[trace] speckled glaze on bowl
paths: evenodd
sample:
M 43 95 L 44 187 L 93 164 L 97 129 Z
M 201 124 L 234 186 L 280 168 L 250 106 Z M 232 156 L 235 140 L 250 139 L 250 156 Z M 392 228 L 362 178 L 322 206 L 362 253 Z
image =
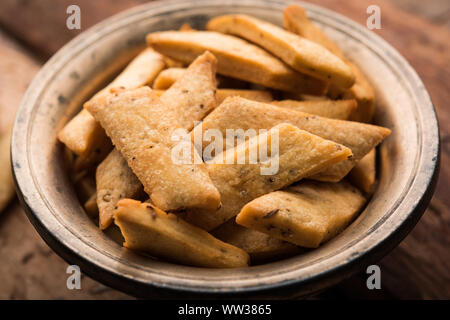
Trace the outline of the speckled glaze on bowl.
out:
M 375 262 L 399 243 L 414 226 L 422 214 L 432 195 L 439 165 L 439 136 L 437 119 L 429 96 L 422 82 L 408 63 L 385 41 L 351 20 L 325 9 L 304 3 L 311 18 L 322 27 L 363 70 L 375 88 L 377 102 L 375 120 L 377 124 L 391 128 L 394 132 L 379 148 L 379 184 L 374 195 L 364 211 L 344 232 L 318 249 L 284 260 L 243 269 L 220 270 L 190 267 L 149 259 L 126 250 L 99 231 L 83 211 L 64 168 L 61 144 L 57 142 L 56 134 L 90 96 L 116 74 L 144 43 L 146 32 L 177 28 L 187 21 L 195 28 L 201 28 L 209 18 L 220 14 L 240 12 L 253 15 L 281 25 L 283 8 L 288 1 L 224 0 L 193 1 L 164 1 L 150 3 L 124 12 L 108 19 L 83 33 L 65 46 L 47 62 L 30 86 L 17 113 L 12 142 L 12 164 L 18 191 L 29 218 L 44 240 L 59 254 L 70 263 L 79 265 L 86 274 L 110 286 L 140 297 L 163 298 L 223 297 L 240 298 L 288 298 L 309 295 L 335 283 Z

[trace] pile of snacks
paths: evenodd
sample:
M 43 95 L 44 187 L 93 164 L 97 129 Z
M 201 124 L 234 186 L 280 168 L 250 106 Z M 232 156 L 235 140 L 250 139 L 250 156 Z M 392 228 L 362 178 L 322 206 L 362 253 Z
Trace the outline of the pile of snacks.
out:
M 89 215 L 98 220 L 100 229 L 109 232 L 118 226 L 124 239 L 124 247 L 173 262 L 195 266 L 220 268 L 239 267 L 281 258 L 318 246 L 337 235 L 360 213 L 375 186 L 376 146 L 391 134 L 389 129 L 370 124 L 374 111 L 374 91 L 360 70 L 307 17 L 304 9 L 295 4 L 284 9 L 284 29 L 253 17 L 238 14 L 219 16 L 209 21 L 204 32 L 185 25 L 179 30 L 155 32 L 147 35 L 148 48 L 141 52 L 114 81 L 84 104 L 84 108 L 59 133 L 58 138 L 65 145 L 76 187 Z

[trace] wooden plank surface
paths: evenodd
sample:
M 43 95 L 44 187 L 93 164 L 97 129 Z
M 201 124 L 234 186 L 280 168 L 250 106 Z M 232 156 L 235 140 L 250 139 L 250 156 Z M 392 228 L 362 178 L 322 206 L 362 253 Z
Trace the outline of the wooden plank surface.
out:
M 450 111 L 448 106 L 450 87 L 449 41 L 450 37 L 450 2 L 446 0 L 417 1 L 405 0 L 382 1 L 368 0 L 351 1 L 331 0 L 309 0 L 314 3 L 338 12 L 364 25 L 367 18 L 366 9 L 370 4 L 380 5 L 382 29 L 374 31 L 394 46 L 412 65 L 422 78 L 432 97 L 440 120 L 442 145 L 441 172 L 436 193 L 424 216 L 409 236 L 395 249 L 379 263 L 382 273 L 382 291 L 368 291 L 365 286 L 365 274 L 358 275 L 317 296 L 323 299 L 340 297 L 355 298 L 450 298 L 450 199 L 447 195 L 450 185 Z M 0 131 L 5 129 L 11 121 L 24 90 L 42 63 L 64 44 L 80 32 L 65 28 L 66 9 L 69 4 L 80 5 L 82 16 L 82 31 L 104 18 L 145 1 L 141 0 L 63 0 L 57 1 L 49 0 L 29 1 L 1 0 L 0 6 L 0 50 Z M 67 264 L 49 249 L 30 225 L 16 201 L 0 217 L 0 255 L 3 262 L 0 266 L 0 298 L 88 299 L 105 298 L 130 298 L 123 294 L 108 288 L 86 277 L 83 281 L 83 291 L 69 291 L 65 285 Z

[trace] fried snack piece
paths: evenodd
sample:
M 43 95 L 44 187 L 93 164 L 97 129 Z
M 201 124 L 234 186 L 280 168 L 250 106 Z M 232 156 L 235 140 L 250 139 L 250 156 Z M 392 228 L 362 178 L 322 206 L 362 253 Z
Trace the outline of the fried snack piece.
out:
M 78 155 L 88 157 L 92 150 L 103 143 L 107 138 L 103 130 L 88 111 L 83 108 L 79 113 L 70 120 L 58 133 L 58 139 L 63 143 L 72 151 Z
M 76 191 L 76 192 L 82 203 L 88 200 L 96 191 L 95 178 L 91 171 L 84 171 L 74 177 L 73 179 Z
M 193 131 L 192 136 L 196 136 L 203 137 L 202 133 L 209 129 L 217 129 L 225 136 L 227 129 L 240 129 L 244 130 L 251 129 L 268 129 L 276 125 L 284 122 L 289 123 L 320 137 L 344 145 L 352 150 L 353 157 L 335 165 L 331 166 L 318 174 L 310 177 L 318 180 L 336 182 L 341 180 L 351 169 L 355 164 L 357 160 L 359 160 L 384 139 L 390 135 L 390 130 L 386 128 L 357 122 L 325 118 L 264 103 L 249 100 L 239 97 L 232 97 L 227 99 L 204 119 L 201 126 L 197 126 Z M 204 142 L 203 147 L 208 143 Z
M 113 147 L 111 140 L 103 132 L 97 141 L 96 147 L 92 152 L 84 153 L 76 158 L 73 167 L 74 172 L 80 172 L 84 170 L 88 170 L 94 167 L 104 160 L 111 151 Z M 104 140 L 101 142 L 99 141 Z
M 15 194 L 15 189 L 11 170 L 10 159 L 10 148 L 11 132 L 10 130 L 0 135 L 0 168 L 3 168 L 0 171 L 0 212 L 4 209 L 14 196 Z
M 282 95 L 282 99 L 290 100 L 309 101 L 313 100 L 315 101 L 319 101 L 328 100 L 331 98 L 329 97 L 324 95 L 322 96 L 318 96 L 303 94 L 299 93 L 283 92 Z
M 194 60 L 189 66 L 184 73 L 161 97 L 161 103 L 171 110 L 176 114 L 179 125 L 183 128 L 189 131 L 194 127 L 194 122 L 202 119 L 211 111 L 216 107 L 216 101 L 215 97 L 216 87 L 216 81 L 215 76 L 217 60 L 210 52 L 205 52 Z
M 189 224 L 173 214 L 165 212 L 150 204 L 128 199 L 123 199 L 118 204 L 118 208 L 115 212 L 114 221 L 120 228 L 125 241 L 123 244 L 125 248 L 149 253 L 154 256 L 164 258 L 178 263 L 202 267 L 219 268 L 225 268 L 248 267 L 249 257 L 245 251 L 217 239 L 205 231 Z
M 205 31 L 165 31 L 152 33 L 147 35 L 147 43 L 156 50 L 172 58 L 189 63 L 205 51 L 209 51 L 215 55 L 218 60 L 217 72 L 220 74 L 262 85 L 268 87 L 287 91 L 308 93 L 319 95 L 323 94 L 327 87 L 327 85 L 324 81 L 296 72 L 285 64 L 264 50 L 239 38 L 215 32 Z
M 129 167 L 125 159 L 117 149 L 114 149 L 102 163 L 97 168 L 96 174 L 97 196 L 96 201 L 99 211 L 99 227 L 103 230 L 107 228 L 111 225 L 115 208 L 119 200 L 125 198 L 134 198 L 140 194 L 143 189 L 142 185 L 136 176 Z
M 104 143 L 105 135 L 104 131 L 87 110 L 83 109 L 80 113 L 70 120 L 58 134 L 58 139 L 74 152 L 79 155 L 89 153 Z M 137 88 L 151 82 L 166 65 L 164 57 L 150 48 L 148 48 L 143 51 L 134 59 L 130 63 L 114 81 L 113 81 L 105 88 L 98 93 L 106 92 L 110 88 L 119 87 L 123 87 L 128 89 Z
M 354 85 L 349 89 L 343 92 L 337 97 L 344 99 L 354 99 L 358 102 L 358 107 L 355 111 L 350 118 L 350 120 L 355 121 L 370 123 L 373 117 L 375 108 L 374 99 L 375 95 L 374 90 L 360 69 L 353 63 L 349 62 L 349 66 L 353 69 L 354 74 L 356 75 L 356 80 Z M 332 95 L 331 91 L 332 89 L 331 87 L 329 95 Z
M 89 217 L 94 218 L 98 216 L 99 212 L 97 204 L 97 194 L 95 193 L 91 195 L 91 196 L 84 204 L 84 206 L 85 210 Z
M 216 97 L 217 105 L 220 105 L 227 97 L 238 96 L 251 100 L 263 102 L 269 102 L 273 100 L 272 94 L 266 90 L 254 90 L 234 89 L 218 89 L 216 93 Z
M 195 29 L 188 23 L 183 23 L 181 27 L 178 29 L 181 31 L 194 31 Z
M 200 56 L 190 65 L 188 69 L 183 69 L 185 72 L 177 81 L 173 88 L 167 91 L 158 91 L 158 95 L 162 96 L 163 101 L 167 107 L 177 113 L 182 113 L 183 116 L 179 116 L 185 129 L 191 129 L 195 121 L 201 120 L 207 112 L 214 108 L 216 104 L 214 95 L 215 87 L 214 73 L 215 71 L 215 58 L 208 52 Z M 111 221 L 113 209 L 119 200 L 118 194 L 125 198 L 134 198 L 142 189 L 142 185 L 127 164 L 119 152 L 115 152 L 112 159 L 105 165 L 108 169 L 104 172 L 113 172 L 115 174 L 108 180 L 109 174 L 101 175 L 97 175 L 97 186 L 103 185 L 110 194 L 114 195 L 105 206 L 102 202 L 103 196 L 99 196 L 98 203 L 100 210 L 100 227 L 103 229 L 108 227 Z M 121 179 L 121 182 L 115 182 L 115 179 Z M 198 106 L 203 106 L 200 111 Z
M 272 100 L 272 96 L 270 92 L 266 90 L 255 90 L 233 89 L 218 89 L 216 93 L 217 106 L 227 97 L 237 95 L 248 99 L 258 101 L 267 102 Z M 178 80 L 182 78 L 186 70 L 187 69 L 181 68 L 168 68 L 170 69 L 163 70 L 154 81 L 153 85 L 153 89 L 158 90 L 165 90 L 169 88 Z
M 346 59 L 343 53 L 338 46 L 321 31 L 307 16 L 305 9 L 299 5 L 295 4 L 290 5 L 286 6 L 283 12 L 283 20 L 284 28 L 309 40 L 319 44 L 327 49 L 335 55 L 342 59 Z
M 308 248 L 316 248 L 322 243 L 332 238 L 345 228 L 359 212 L 366 200 L 359 190 L 347 182 L 331 183 L 307 181 L 290 187 L 285 190 L 269 193 L 252 201 L 244 206 L 236 218 L 236 223 L 265 233 L 275 238 Z
M 216 104 L 218 105 L 222 103 L 227 97 L 234 96 L 238 96 L 252 100 L 263 102 L 269 102 L 273 100 L 272 94 L 266 90 L 258 90 L 236 89 L 216 89 Z M 164 93 L 164 89 L 155 89 L 155 90 L 161 97 Z M 167 85 L 171 86 L 174 83 L 170 83 L 162 84 L 161 82 L 157 85 L 164 87 Z M 161 81 L 165 80 L 169 78 L 163 79 L 162 77 Z M 176 79 L 172 79 L 172 80 L 176 81 Z M 163 71 L 161 74 L 165 73 Z M 158 79 L 154 81 L 156 82 Z M 166 69 L 169 70 L 171 69 Z M 195 117 L 198 118 L 200 117 Z M 200 120 L 202 119 L 197 119 Z
M 168 68 L 183 68 L 184 66 L 183 62 L 177 61 L 168 57 L 163 56 L 166 64 L 167 69 Z
M 239 96 L 251 100 L 263 102 L 272 102 L 273 98 L 271 92 L 264 90 L 259 90 L 237 89 L 216 89 L 216 104 L 219 105 L 228 97 Z M 158 96 L 162 96 L 165 92 L 165 90 L 154 89 L 154 91 Z M 195 117 L 195 121 L 199 121 L 203 119 L 199 117 Z
M 279 58 L 294 69 L 300 72 L 329 82 L 335 84 L 340 87 L 347 88 L 351 87 L 354 83 L 355 79 L 351 69 L 339 58 L 323 47 L 309 40 L 290 32 L 270 23 L 247 15 L 239 14 L 231 14 L 213 18 L 208 23 L 206 28 L 209 30 L 236 35 L 259 45 Z
M 220 194 L 211 182 L 203 163 L 195 151 L 189 154 L 188 164 L 175 161 L 171 151 L 177 143 L 171 140 L 172 135 L 180 126 L 177 119 L 179 115 L 160 101 L 159 97 L 147 86 L 132 90 L 114 91 L 110 94 L 102 94 L 84 105 L 87 109 L 103 127 L 115 146 L 122 154 L 130 167 L 144 186 L 145 191 L 149 194 L 153 203 L 164 210 L 176 210 L 195 207 L 217 208 L 220 202 Z
M 300 253 L 302 249 L 290 243 L 272 237 L 264 233 L 254 230 L 246 228 L 236 224 L 235 219 L 231 219 L 215 229 L 212 233 L 216 238 L 246 251 L 250 256 L 252 263 L 260 263 L 267 262 L 288 257 L 292 255 Z
M 169 68 L 160 72 L 160 73 L 154 81 L 153 84 L 153 89 L 161 90 L 165 90 L 169 88 L 179 79 L 183 76 L 186 70 L 185 68 Z
M 369 194 L 372 193 L 375 186 L 376 174 L 376 149 L 374 148 L 356 164 L 349 174 L 349 178 L 352 183 L 365 192 Z
M 347 63 L 355 76 L 355 83 L 350 89 L 346 90 L 335 85 L 331 85 L 329 89 L 329 95 L 333 98 L 356 99 L 358 103 L 358 107 L 355 111 L 350 120 L 364 122 L 370 122 L 373 116 L 374 110 L 374 91 L 370 84 L 360 69 L 346 58 L 340 48 L 309 20 L 304 9 L 298 5 L 293 4 L 286 7 L 283 12 L 284 18 L 284 27 L 288 30 L 319 44 L 326 48 Z
M 356 108 L 357 104 L 355 100 L 311 100 L 307 101 L 287 100 L 280 101 L 274 101 L 270 102 L 270 103 L 279 107 L 287 108 L 291 110 L 299 111 L 316 115 L 323 117 L 336 119 L 347 120 Z
M 326 140 L 302 130 L 290 124 L 282 123 L 265 132 L 218 155 L 207 165 L 208 173 L 221 195 L 222 205 L 217 211 L 195 210 L 189 210 L 185 218 L 189 222 L 207 230 L 212 230 L 238 214 L 243 205 L 259 196 L 284 187 L 305 177 L 320 171 L 333 164 L 346 159 L 352 155 L 350 149 L 330 141 Z M 273 166 L 274 162 L 267 161 L 259 154 L 262 148 L 267 148 L 267 154 L 277 161 L 277 166 Z M 263 172 L 262 168 L 268 169 L 269 165 L 275 170 Z M 255 155 L 254 164 L 249 161 L 251 155 Z M 245 161 L 238 161 L 238 159 L 245 159 Z

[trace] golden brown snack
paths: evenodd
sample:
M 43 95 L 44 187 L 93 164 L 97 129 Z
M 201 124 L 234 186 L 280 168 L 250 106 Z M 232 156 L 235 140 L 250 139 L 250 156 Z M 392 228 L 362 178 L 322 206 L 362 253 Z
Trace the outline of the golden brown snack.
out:
M 148 87 L 143 87 L 138 89 L 119 91 L 114 91 L 109 94 L 102 94 L 85 104 L 86 108 L 100 123 L 117 148 L 127 161 L 130 167 L 144 186 L 145 191 L 149 194 L 153 203 L 164 210 L 176 210 L 195 207 L 211 208 L 217 208 L 220 202 L 220 194 L 211 182 L 203 163 L 195 151 L 188 154 L 187 163 L 182 163 L 182 159 L 177 163 L 172 156 L 173 149 L 177 142 L 172 140 L 172 134 L 181 127 L 178 122 L 178 114 L 161 102 L 158 96 Z
M 194 122 L 202 119 L 212 110 L 216 107 L 216 101 L 215 97 L 216 89 L 216 81 L 215 76 L 217 59 L 211 53 L 205 52 L 194 60 L 189 66 L 184 73 L 161 97 L 161 103 L 177 115 L 178 122 L 181 127 L 189 131 L 194 127 Z
M 355 76 L 355 83 L 350 89 L 346 90 L 332 84 L 329 89 L 329 95 L 333 98 L 356 99 L 358 103 L 358 107 L 355 111 L 350 120 L 364 122 L 370 122 L 373 116 L 374 110 L 374 91 L 370 84 L 360 69 L 346 58 L 340 48 L 309 20 L 304 9 L 298 5 L 293 4 L 286 7 L 284 11 L 284 25 L 286 29 L 323 46 L 346 62 Z
M 260 263 L 267 262 L 288 257 L 289 256 L 300 253 L 302 249 L 290 243 L 272 237 L 264 233 L 254 230 L 246 228 L 236 224 L 235 219 L 230 219 L 230 220 L 217 228 L 212 232 L 213 236 L 225 242 L 242 249 L 250 255 L 252 263 Z
M 217 155 L 207 166 L 209 175 L 221 194 L 222 205 L 217 211 L 195 210 L 189 210 L 185 218 L 189 222 L 207 230 L 212 230 L 238 214 L 243 205 L 255 198 L 272 191 L 280 189 L 305 177 L 320 171 L 331 165 L 344 160 L 351 156 L 351 151 L 346 147 L 324 139 L 299 129 L 292 125 L 283 123 L 274 127 L 268 131 L 252 138 L 247 141 L 227 150 L 222 154 Z M 267 154 L 272 155 L 277 162 L 267 162 L 263 163 L 264 159 L 257 152 L 263 148 L 267 148 Z M 249 160 L 251 154 L 256 155 L 257 159 L 252 165 Z M 244 159 L 241 165 L 237 159 Z M 264 172 L 263 168 L 269 169 L 269 165 L 271 169 Z
M 99 212 L 99 227 L 103 230 L 109 227 L 112 222 L 114 211 L 119 200 L 125 198 L 134 198 L 140 194 L 143 189 L 142 185 L 136 176 L 129 167 L 125 159 L 117 149 L 114 149 L 102 163 L 97 168 L 96 174 L 97 196 L 96 201 Z
M 58 139 L 74 152 L 79 155 L 83 155 L 91 152 L 103 144 L 105 135 L 103 129 L 84 108 L 80 113 L 70 120 L 58 134 Z M 118 87 L 123 87 L 128 89 L 137 88 L 151 82 L 165 66 L 166 64 L 163 56 L 148 47 L 143 51 L 134 59 L 130 63 L 109 85 L 98 93 L 106 92 L 109 88 Z
M 160 72 L 160 73 L 154 81 L 153 84 L 153 89 L 160 90 L 165 90 L 169 88 L 179 79 L 183 76 L 186 70 L 185 68 L 169 68 Z
M 234 96 L 239 96 L 251 100 L 263 102 L 269 102 L 273 100 L 272 94 L 268 91 L 264 90 L 254 90 L 232 89 L 217 89 L 216 95 L 217 105 L 220 105 L 226 98 Z
M 99 210 L 97 204 L 97 194 L 95 193 L 91 195 L 91 196 L 84 204 L 84 206 L 85 210 L 89 217 L 94 218 L 98 216 L 99 212 Z
M 279 107 L 287 108 L 291 110 L 299 111 L 316 115 L 323 117 L 336 119 L 347 120 L 355 109 L 357 105 L 355 100 L 311 100 L 307 101 L 287 100 L 280 101 L 274 101 L 270 102 L 270 103 Z
M 352 183 L 362 190 L 367 193 L 372 193 L 375 186 L 376 174 L 376 149 L 374 148 L 356 164 L 349 174 L 349 178 Z
M 236 35 L 259 45 L 282 60 L 294 69 L 298 71 L 337 85 L 344 88 L 349 88 L 354 84 L 355 78 L 351 70 L 346 63 L 323 47 L 307 39 L 290 32 L 270 23 L 247 15 L 239 14 L 217 16 L 209 21 L 206 28 L 209 30 Z
M 205 51 L 209 51 L 215 55 L 218 60 L 217 73 L 263 85 L 267 87 L 288 91 L 314 94 L 319 95 L 323 94 L 327 86 L 325 82 L 297 72 L 290 68 L 285 64 L 264 50 L 241 39 L 231 36 L 215 32 L 201 31 L 166 31 L 152 33 L 147 35 L 147 43 L 158 51 L 170 57 L 189 63 Z
M 312 178 L 324 181 L 330 181 L 335 182 L 341 180 L 351 169 L 354 165 L 355 161 L 359 160 L 391 133 L 389 129 L 373 125 L 349 121 L 325 118 L 264 103 L 253 101 L 238 97 L 233 97 L 227 99 L 204 119 L 201 126 L 196 127 L 193 131 L 193 136 L 202 136 L 201 129 L 204 132 L 209 129 L 218 129 L 225 135 L 227 129 L 252 129 L 256 130 L 261 129 L 268 129 L 278 124 L 286 122 L 294 125 L 301 129 L 331 141 L 344 145 L 352 150 L 353 157 L 326 169 Z M 208 143 L 204 142 L 203 147 Z
M 78 155 L 82 155 L 87 158 L 93 149 L 104 142 L 107 138 L 103 130 L 88 111 L 83 108 L 79 113 L 70 120 L 58 133 L 58 138 L 65 146 Z
M 11 170 L 10 159 L 10 148 L 11 132 L 10 130 L 0 135 L 0 191 L 0 212 L 4 209 L 14 196 L 15 194 L 15 189 Z
M 295 4 L 290 5 L 286 6 L 283 12 L 283 20 L 284 28 L 309 40 L 321 45 L 340 58 L 345 60 L 345 56 L 338 46 L 323 33 L 307 16 L 305 9 L 299 5 Z
M 359 190 L 347 182 L 331 183 L 306 181 L 282 191 L 277 191 L 267 194 L 252 201 L 244 206 L 236 218 L 237 223 L 248 228 L 254 229 L 274 237 L 303 247 L 316 248 L 322 243 L 332 238 L 345 228 L 361 209 L 366 200 Z
M 115 212 L 114 221 L 120 228 L 125 241 L 123 245 L 127 248 L 149 253 L 154 256 L 164 258 L 175 262 L 202 267 L 221 268 L 248 267 L 249 257 L 245 251 L 217 239 L 205 231 L 189 224 L 173 214 L 165 212 L 150 204 L 128 199 L 123 199 L 118 204 L 118 208 Z
M 206 112 L 208 112 L 216 106 L 214 95 L 215 86 L 214 79 L 215 59 L 210 53 L 206 53 L 199 57 L 190 65 L 188 69 L 182 69 L 186 72 L 177 80 L 177 84 L 170 90 L 166 91 L 158 91 L 157 94 L 163 98 L 167 108 L 171 108 L 175 112 L 179 112 L 184 115 L 178 118 L 184 121 L 182 125 L 186 129 L 191 129 L 195 121 L 201 120 Z M 101 205 L 102 197 L 99 197 L 100 217 L 100 227 L 106 227 L 110 224 L 113 210 L 119 200 L 118 194 L 126 198 L 132 198 L 142 190 L 142 185 L 136 177 L 123 158 L 117 151 L 114 155 L 115 159 L 111 159 L 106 167 L 109 167 L 108 172 L 114 172 L 114 177 L 106 181 L 109 193 L 116 195 L 110 199 L 106 206 Z M 201 112 L 198 112 L 198 106 L 203 106 Z M 113 182 L 120 177 L 121 182 Z
M 272 100 L 272 96 L 270 92 L 265 90 L 256 90 L 234 89 L 218 89 L 216 93 L 217 106 L 227 97 L 237 95 L 252 100 L 267 102 Z M 153 85 L 153 89 L 158 90 L 165 90 L 169 88 L 178 80 L 182 78 L 186 70 L 185 68 L 168 68 L 170 69 L 163 70 L 154 81 Z
M 94 167 L 104 160 L 113 148 L 112 141 L 108 138 L 104 132 L 98 136 L 98 139 L 96 143 L 96 148 L 91 152 L 85 153 L 77 157 L 74 163 L 73 168 L 74 172 L 80 172 L 84 170 L 88 170 Z

